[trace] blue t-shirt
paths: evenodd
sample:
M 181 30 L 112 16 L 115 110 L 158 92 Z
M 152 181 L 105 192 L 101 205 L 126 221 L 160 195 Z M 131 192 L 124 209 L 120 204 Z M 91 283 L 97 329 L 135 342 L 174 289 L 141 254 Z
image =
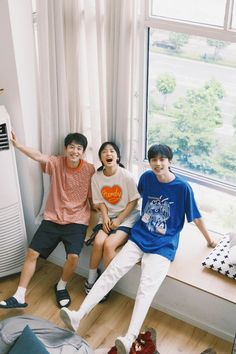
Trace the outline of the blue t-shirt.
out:
M 168 183 L 160 183 L 152 170 L 148 170 L 140 178 L 138 188 L 140 194 L 142 198 L 142 210 L 140 218 L 133 227 L 131 231 L 130 239 L 138 245 L 143 252 L 162 255 L 172 261 L 174 259 L 176 251 L 178 247 L 180 232 L 183 228 L 186 216 L 188 223 L 201 216 L 198 209 L 191 186 L 184 180 L 176 175 L 174 180 Z

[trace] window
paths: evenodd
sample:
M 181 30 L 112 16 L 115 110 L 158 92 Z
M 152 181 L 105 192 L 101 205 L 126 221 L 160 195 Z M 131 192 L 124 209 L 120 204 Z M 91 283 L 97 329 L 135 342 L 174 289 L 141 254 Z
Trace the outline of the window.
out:
M 169 19 L 173 19 L 183 21 L 194 22 L 198 24 L 216 25 L 222 27 L 224 23 L 224 13 L 226 2 L 226 0 L 188 0 L 175 0 L 173 3 L 173 0 L 153 0 L 151 7 L 151 15 L 155 17 L 161 17 Z M 209 11 L 209 9 L 214 9 L 214 11 Z
M 207 1 L 179 0 L 174 2 L 169 0 L 153 0 L 148 3 L 145 23 L 147 32 L 147 86 L 146 119 L 146 154 L 149 146 L 156 142 L 165 143 L 171 146 L 174 152 L 174 168 L 178 174 L 185 176 L 192 183 L 201 211 L 206 215 L 207 223 L 213 231 L 223 233 L 232 230 L 236 219 L 236 48 L 235 15 L 236 7 L 232 0 L 211 0 Z

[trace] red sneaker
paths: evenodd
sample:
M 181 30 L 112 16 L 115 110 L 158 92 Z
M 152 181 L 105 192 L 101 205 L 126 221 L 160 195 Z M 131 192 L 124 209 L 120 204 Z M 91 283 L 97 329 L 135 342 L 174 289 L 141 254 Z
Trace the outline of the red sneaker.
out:
M 116 346 L 113 346 L 109 351 L 107 354 L 117 354 L 117 351 Z
M 149 329 L 145 332 L 141 332 L 138 336 L 135 342 L 133 343 L 129 354 L 156 354 L 158 353 L 156 349 L 156 333 L 154 329 Z
M 156 333 L 155 329 L 151 328 L 146 330 L 146 332 L 141 332 L 133 343 L 131 348 L 129 354 L 159 354 L 159 353 L 156 348 Z M 107 354 L 117 354 L 117 350 L 115 345 L 109 351 Z

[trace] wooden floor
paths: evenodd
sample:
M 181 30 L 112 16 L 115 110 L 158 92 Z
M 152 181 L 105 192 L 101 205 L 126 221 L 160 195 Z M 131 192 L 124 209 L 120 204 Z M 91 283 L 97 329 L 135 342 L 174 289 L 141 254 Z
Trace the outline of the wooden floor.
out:
M 192 326 L 154 309 L 150 309 L 144 324 L 144 326 L 154 327 L 157 332 L 157 348 L 160 354 L 199 354 L 209 347 L 214 348 L 217 354 L 231 354 L 232 344 Z M 126 333 L 133 306 L 133 300 L 125 296 L 119 294 L 113 291 L 108 301 L 102 304 L 97 305 L 86 318 L 82 320 L 78 334 L 85 338 L 93 348 L 110 347 L 114 344 L 115 337 Z M 60 267 L 46 261 L 41 260 L 38 265 L 36 273 L 31 282 L 27 292 L 27 301 L 29 306 L 22 310 L 8 310 L 0 309 L 0 319 L 23 314 L 32 314 L 46 319 L 64 328 L 64 326 L 59 317 L 59 311 L 55 303 L 53 287 L 62 273 Z M 83 290 L 84 278 L 75 274 L 68 287 L 72 299 L 72 303 L 69 309 L 77 309 L 83 300 L 85 295 Z M 18 283 L 19 275 L 12 275 L 7 277 L 0 279 L 0 300 L 12 295 Z

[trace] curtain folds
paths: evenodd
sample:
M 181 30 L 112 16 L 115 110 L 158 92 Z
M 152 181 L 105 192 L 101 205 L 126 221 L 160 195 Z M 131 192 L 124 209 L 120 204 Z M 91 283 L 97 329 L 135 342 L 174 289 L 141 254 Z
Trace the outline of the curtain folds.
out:
M 139 60 L 140 0 L 43 0 L 37 0 L 37 37 L 39 80 L 39 92 L 42 150 L 48 154 L 62 152 L 63 137 L 69 132 L 78 131 L 87 136 L 89 143 L 87 154 L 87 158 L 97 166 L 99 162 L 97 156 L 98 149 L 104 140 L 113 140 L 121 147 L 122 160 L 127 168 L 131 168 L 135 143 L 138 141 L 137 128 L 139 101 Z
M 140 25 L 141 19 L 141 4 L 140 0 L 134 0 L 130 1 L 122 0 L 117 1 L 108 2 L 109 14 L 106 18 L 109 22 L 110 31 L 108 31 L 107 41 L 109 49 L 108 58 L 108 85 L 109 89 L 107 95 L 108 100 L 107 103 L 109 120 L 108 121 L 108 133 L 112 140 L 116 141 L 120 145 L 122 160 L 127 168 L 132 169 L 134 160 L 137 159 L 136 154 L 138 141 L 139 117 L 139 110 L 140 104 L 139 100 L 140 80 L 142 80 L 142 75 L 140 75 L 140 60 L 142 60 L 140 50 L 140 37 L 142 28 Z

